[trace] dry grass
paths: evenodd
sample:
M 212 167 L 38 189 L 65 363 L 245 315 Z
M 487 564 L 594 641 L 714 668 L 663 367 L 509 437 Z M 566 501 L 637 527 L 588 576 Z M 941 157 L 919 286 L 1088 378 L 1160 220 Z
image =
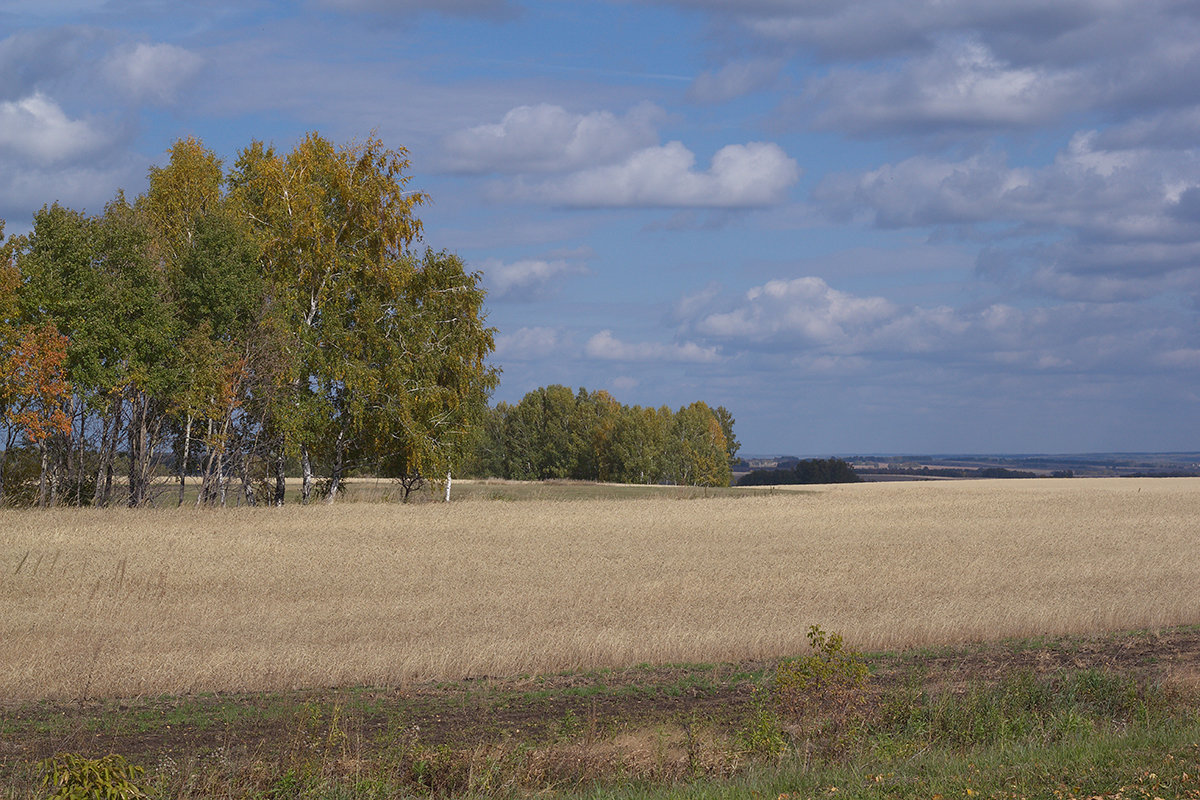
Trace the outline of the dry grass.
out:
M 0 698 L 82 697 L 357 684 L 393 685 L 420 679 L 529 673 L 644 662 L 735 660 L 802 652 L 809 623 L 840 631 L 858 648 L 882 648 L 1045 633 L 1086 632 L 1200 622 L 1200 560 L 1194 557 L 1200 510 L 1200 479 L 1077 479 L 844 485 L 741 499 L 472 502 L 406 507 L 359 504 L 309 508 L 158 511 L 0 511 Z

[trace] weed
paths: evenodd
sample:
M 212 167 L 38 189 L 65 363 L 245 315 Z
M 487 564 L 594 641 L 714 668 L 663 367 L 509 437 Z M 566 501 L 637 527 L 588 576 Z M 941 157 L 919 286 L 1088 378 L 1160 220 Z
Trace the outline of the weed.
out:
M 750 715 L 746 723 L 738 732 L 738 738 L 745 753 L 762 756 L 777 756 L 783 753 L 787 744 L 778 714 L 772 706 L 769 693 L 766 689 L 756 686 L 753 690 Z
M 878 742 L 897 741 L 950 747 L 961 751 L 980 746 L 1004 746 L 1032 742 L 1047 743 L 1072 740 L 1105 726 L 1120 729 L 1132 723 L 1149 721 L 1152 715 L 1165 713 L 1163 696 L 1155 689 L 1140 689 L 1134 679 L 1093 669 L 1067 673 L 1054 678 L 1039 678 L 1027 670 L 1016 671 L 993 685 L 975 685 L 964 690 L 932 696 L 911 684 L 889 693 L 880 703 L 873 730 Z
M 43 772 L 42 787 L 48 794 L 48 800 L 131 800 L 146 797 L 146 792 L 141 783 L 144 768 L 129 764 L 121 755 L 111 754 L 98 759 L 90 759 L 74 753 L 63 753 L 41 761 L 39 765 Z
M 560 739 L 568 741 L 576 739 L 583 733 L 584 729 L 582 722 L 572 709 L 568 709 L 558 724 L 558 735 Z
M 807 634 L 811 652 L 807 655 L 781 661 L 776 669 L 773 688 L 780 715 L 790 726 L 795 737 L 822 749 L 841 748 L 860 733 L 866 707 L 869 670 L 865 660 L 858 652 L 846 649 L 840 633 L 827 633 L 816 625 L 811 625 Z

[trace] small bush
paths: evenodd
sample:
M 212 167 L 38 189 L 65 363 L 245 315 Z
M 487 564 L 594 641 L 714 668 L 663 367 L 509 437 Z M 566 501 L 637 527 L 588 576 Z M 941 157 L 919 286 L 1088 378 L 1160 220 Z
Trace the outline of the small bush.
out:
M 111 754 L 99 759 L 89 759 L 76 754 L 63 753 L 44 760 L 39 765 L 43 772 L 42 786 L 50 800 L 134 800 L 147 797 L 140 781 L 144 771 L 142 767 L 130 765 L 122 756 Z
M 842 636 L 837 633 L 828 634 L 818 626 L 812 625 L 807 634 L 812 652 L 808 655 L 781 661 L 777 668 L 774 683 L 775 696 L 781 717 L 791 725 L 795 734 L 816 745 L 837 748 L 843 746 L 860 731 L 867 706 L 867 688 L 869 669 L 861 654 L 845 648 Z
M 762 756 L 778 756 L 785 750 L 787 745 L 778 715 L 768 702 L 766 691 L 756 686 L 752 698 L 752 711 L 746 723 L 737 733 L 744 752 Z

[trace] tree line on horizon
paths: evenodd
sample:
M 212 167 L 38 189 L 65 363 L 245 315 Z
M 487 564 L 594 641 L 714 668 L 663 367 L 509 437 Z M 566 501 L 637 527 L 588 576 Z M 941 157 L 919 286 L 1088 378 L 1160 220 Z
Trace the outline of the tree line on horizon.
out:
M 798 460 L 790 469 L 764 469 L 754 470 L 742 476 L 738 481 L 738 486 L 802 485 L 811 484 L 854 483 L 864 481 L 850 464 L 843 459 L 834 457 L 826 459 L 815 458 Z
M 699 400 L 674 411 L 666 406 L 658 408 L 622 405 L 605 391 L 572 390 L 563 385 L 551 385 L 528 392 L 515 406 L 501 401 L 483 415 L 464 473 L 480 477 L 496 477 L 518 480 L 568 479 L 624 483 L 729 486 L 732 480 L 731 465 L 740 446 L 733 433 L 734 418 L 722 405 L 714 409 Z
M 413 211 L 428 198 L 410 190 L 406 151 L 388 149 L 374 136 L 359 144 L 337 145 L 312 132 L 286 154 L 257 141 L 244 148 L 229 169 L 197 139 L 182 139 L 172 146 L 166 166 L 150 168 L 148 190 L 131 202 L 120 191 L 101 213 L 92 216 L 54 203 L 35 213 L 30 235 L 0 241 L 0 503 L 143 506 L 151 501 L 151 483 L 168 464 L 182 505 L 189 479 L 198 487 L 197 504 L 224 504 L 233 493 L 249 504 L 282 504 L 287 470 L 299 468 L 302 501 L 336 498 L 344 477 L 356 468 L 387 476 L 440 475 L 465 456 L 499 372 L 487 364 L 495 331 L 486 325 L 480 276 L 451 253 L 418 248 L 422 224 Z

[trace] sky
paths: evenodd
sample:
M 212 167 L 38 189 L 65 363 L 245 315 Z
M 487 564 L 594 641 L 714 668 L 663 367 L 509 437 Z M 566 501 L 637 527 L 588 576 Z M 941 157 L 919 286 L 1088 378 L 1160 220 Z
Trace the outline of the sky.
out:
M 255 139 L 286 151 L 311 130 L 344 144 L 374 136 L 409 153 L 413 189 L 425 190 L 424 245 L 455 252 L 482 275 L 502 378 L 493 399 L 511 402 L 552 382 L 608 392 L 625 404 L 678 407 L 699 400 L 731 410 L 744 454 L 1058 453 L 1200 451 L 1200 3 L 1195 0 L 317 0 L 0 0 L 0 212 L 9 234 L 28 232 L 33 212 L 52 201 L 97 214 L 119 188 L 134 196 L 177 138 L 196 136 L 229 164 Z

